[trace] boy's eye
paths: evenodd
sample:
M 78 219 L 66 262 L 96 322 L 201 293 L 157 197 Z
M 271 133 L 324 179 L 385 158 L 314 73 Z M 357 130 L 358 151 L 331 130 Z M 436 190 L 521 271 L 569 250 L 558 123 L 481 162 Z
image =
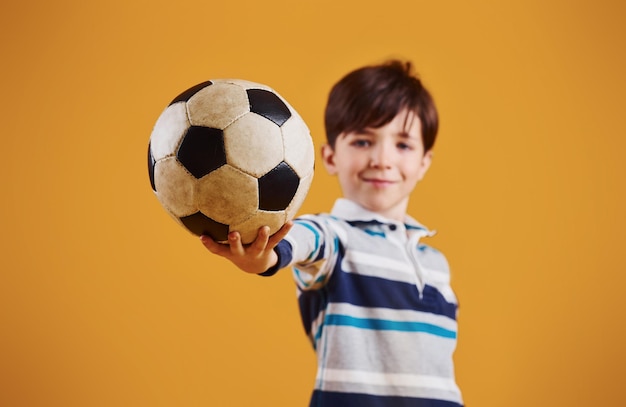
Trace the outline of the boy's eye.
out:
M 355 139 L 351 144 L 356 147 L 366 147 L 371 145 L 370 141 L 366 139 Z
M 408 150 L 412 149 L 412 146 L 406 143 L 398 143 L 397 147 L 402 150 Z

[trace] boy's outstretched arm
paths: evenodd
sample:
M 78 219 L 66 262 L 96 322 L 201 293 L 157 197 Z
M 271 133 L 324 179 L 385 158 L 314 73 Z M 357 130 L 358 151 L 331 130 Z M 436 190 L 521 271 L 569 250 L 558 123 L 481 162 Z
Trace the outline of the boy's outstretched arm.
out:
M 270 229 L 266 226 L 260 228 L 256 240 L 248 245 L 243 245 L 240 236 L 238 232 L 231 232 L 228 236 L 228 244 L 221 244 L 216 242 L 206 235 L 201 236 L 201 242 L 210 252 L 223 257 L 229 260 L 239 268 L 247 273 L 256 274 L 261 274 L 278 263 L 278 257 L 273 249 L 287 234 L 293 225 L 293 221 L 289 221 L 278 231 L 274 235 L 270 236 Z

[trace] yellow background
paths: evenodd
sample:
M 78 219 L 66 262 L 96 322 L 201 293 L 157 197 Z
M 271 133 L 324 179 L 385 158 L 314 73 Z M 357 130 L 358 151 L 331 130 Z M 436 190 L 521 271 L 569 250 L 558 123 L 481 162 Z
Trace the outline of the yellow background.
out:
M 626 331 L 623 287 L 626 283 L 625 228 L 626 127 L 624 117 L 626 86 L 626 3 L 616 0 L 576 1 L 374 1 L 352 0 L 284 1 L 121 1 L 5 1 L 0 8 L 1 53 L 0 346 L 0 406 L 305 406 L 313 384 L 316 363 L 299 321 L 294 286 L 287 271 L 270 280 L 246 275 L 207 252 L 195 238 L 170 219 L 153 195 L 148 182 L 146 150 L 153 123 L 170 99 L 187 87 L 210 78 L 238 77 L 271 85 L 307 120 L 318 148 L 323 140 L 322 114 L 328 90 L 338 78 L 353 68 L 394 56 L 412 59 L 437 100 L 442 122 L 433 167 L 412 198 L 410 213 L 440 233 L 430 242 L 448 255 L 461 305 L 457 376 L 468 406 L 493 407 L 620 405 L 623 401 Z M 328 211 L 339 190 L 318 163 L 314 184 L 302 212 Z

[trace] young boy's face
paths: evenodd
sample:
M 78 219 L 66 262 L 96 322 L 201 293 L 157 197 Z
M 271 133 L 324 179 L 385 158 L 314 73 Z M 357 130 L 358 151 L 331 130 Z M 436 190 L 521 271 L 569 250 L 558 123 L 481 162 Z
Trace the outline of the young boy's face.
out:
M 336 174 L 345 197 L 354 201 L 369 210 L 399 221 L 404 220 L 410 194 L 419 180 L 424 176 L 430 165 L 432 156 L 430 151 L 425 153 L 421 136 L 421 123 L 416 113 L 403 110 L 390 123 L 378 128 L 367 128 L 361 132 L 343 133 L 337 137 L 334 149 L 327 145 L 323 146 L 322 155 L 327 169 L 332 176 Z

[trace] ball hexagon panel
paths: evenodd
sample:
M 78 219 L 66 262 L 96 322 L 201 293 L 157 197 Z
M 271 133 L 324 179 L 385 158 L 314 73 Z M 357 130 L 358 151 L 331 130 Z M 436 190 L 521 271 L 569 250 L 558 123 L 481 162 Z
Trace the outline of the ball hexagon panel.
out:
M 240 86 L 235 84 L 216 81 L 214 84 L 201 89 L 195 94 L 188 99 L 187 106 L 190 123 L 194 125 L 212 127 L 220 129 L 224 129 L 240 117 L 249 111 L 249 103 L 246 91 Z
M 183 139 L 177 152 L 177 158 L 189 172 L 197 178 L 200 178 L 219 168 L 226 163 L 226 157 L 224 143 L 224 138 L 222 130 L 206 127 L 192 125 L 187 131 L 186 135 Z
M 270 230 L 270 234 L 274 234 L 283 226 L 286 221 L 286 215 L 284 211 L 270 212 L 258 211 L 253 217 L 239 224 L 232 224 L 230 228 L 231 231 L 238 231 L 244 244 L 250 243 L 256 239 L 259 228 L 263 226 L 269 226 Z
M 297 215 L 297 211 L 299 210 L 305 199 L 313 179 L 313 171 L 309 175 L 303 178 L 300 178 L 299 186 L 292 200 L 286 210 L 286 219 L 293 219 Z
M 186 216 L 179 219 L 182 224 L 192 233 L 199 236 L 204 234 L 209 236 L 216 241 L 221 242 L 226 242 L 229 231 L 229 226 L 215 221 L 200 212 L 198 212 L 191 215 Z
M 299 177 L 285 162 L 281 162 L 280 164 L 258 179 L 259 193 L 259 209 L 267 211 L 277 211 L 286 209 L 293 198 L 299 186 Z
M 308 128 L 299 115 L 295 114 L 282 126 L 281 130 L 283 137 L 284 149 L 285 153 L 284 160 L 300 177 L 305 177 L 313 170 L 315 155 L 314 146 Z
M 190 97 L 197 93 L 197 92 L 203 88 L 212 84 L 212 81 L 206 81 L 191 87 L 180 94 L 170 102 L 170 105 L 174 104 L 178 102 L 184 102 L 188 101 Z
M 261 89 L 248 89 L 247 92 L 250 105 L 250 111 L 258 114 L 273 122 L 280 127 L 291 117 L 291 112 L 287 106 L 275 93 Z
M 194 191 L 196 180 L 178 161 L 175 157 L 169 157 L 156 162 L 154 169 L 155 184 L 157 197 L 164 207 L 174 216 L 180 217 L 188 215 L 198 211 L 194 201 Z
M 195 197 L 198 209 L 214 220 L 227 224 L 242 222 L 251 217 L 257 209 L 259 192 L 258 191 L 257 179 L 229 165 L 225 165 L 199 180 L 196 186 L 196 193 Z
M 151 135 L 150 142 L 153 157 L 156 161 L 174 154 L 178 147 L 182 138 L 185 134 L 189 126 L 187 118 L 186 106 L 184 102 L 179 102 L 167 107 L 158 118 Z
M 259 177 L 271 170 L 283 160 L 283 144 L 281 131 L 274 123 L 254 113 L 248 113 L 224 130 L 224 140 L 227 162 L 231 165 L 255 177 Z

